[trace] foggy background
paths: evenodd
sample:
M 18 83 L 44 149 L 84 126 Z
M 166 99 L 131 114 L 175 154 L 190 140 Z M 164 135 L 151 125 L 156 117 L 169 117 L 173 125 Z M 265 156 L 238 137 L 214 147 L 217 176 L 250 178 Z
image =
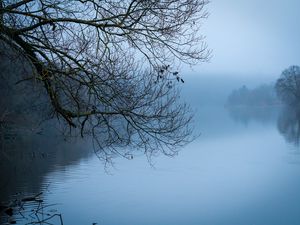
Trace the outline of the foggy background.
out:
M 228 0 L 212 0 L 207 9 L 210 14 L 209 18 L 203 21 L 202 30 L 212 54 L 210 62 L 201 64 L 194 67 L 182 66 L 180 72 L 185 82 L 181 84 L 182 100 L 190 104 L 195 113 L 194 125 L 199 138 L 185 148 L 174 158 L 159 157 L 154 160 L 155 167 L 151 167 L 145 157 L 137 157 L 132 160 L 118 159 L 112 174 L 106 173 L 100 161 L 93 153 L 91 144 L 81 143 L 71 143 L 71 147 L 63 140 L 40 139 L 37 133 L 32 140 L 26 139 L 18 145 L 10 147 L 16 155 L 11 157 L 15 164 L 1 165 L 1 175 L 3 183 L 0 187 L 0 201 L 9 201 L 17 193 L 32 194 L 44 189 L 46 203 L 58 204 L 57 208 L 64 216 L 66 224 L 91 224 L 99 221 L 103 224 L 179 224 L 210 224 L 227 225 L 232 224 L 281 225 L 285 224 L 298 225 L 300 220 L 299 216 L 300 158 L 299 150 L 300 126 L 299 114 L 278 108 L 248 108 L 240 110 L 232 110 L 225 107 L 228 97 L 232 91 L 245 85 L 249 89 L 254 89 L 263 84 L 274 85 L 283 70 L 292 65 L 299 65 L 300 51 L 300 31 L 299 27 L 300 15 L 300 1 L 294 0 L 283 1 L 275 0 L 258 1 Z

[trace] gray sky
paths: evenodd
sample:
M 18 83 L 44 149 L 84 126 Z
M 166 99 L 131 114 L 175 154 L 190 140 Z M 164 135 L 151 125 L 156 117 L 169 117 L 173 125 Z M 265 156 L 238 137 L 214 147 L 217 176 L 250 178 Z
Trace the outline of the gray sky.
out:
M 202 33 L 206 36 L 206 40 L 209 46 L 213 51 L 213 56 L 209 64 L 202 64 L 195 67 L 191 73 L 195 74 L 210 75 L 221 75 L 235 77 L 248 76 L 263 76 L 276 79 L 279 76 L 282 70 L 293 64 L 300 64 L 300 0 L 251 0 L 212 0 L 207 8 L 210 14 L 209 18 L 203 22 Z

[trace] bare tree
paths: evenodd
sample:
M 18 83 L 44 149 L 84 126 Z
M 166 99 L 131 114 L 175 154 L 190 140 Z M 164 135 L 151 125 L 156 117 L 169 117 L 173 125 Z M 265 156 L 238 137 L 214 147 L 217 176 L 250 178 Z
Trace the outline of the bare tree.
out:
M 74 131 L 78 131 L 82 136 L 86 134 L 93 136 L 105 159 L 109 158 L 115 154 L 120 154 L 126 157 L 132 157 L 127 151 L 121 151 L 117 146 L 129 146 L 144 150 L 149 155 L 160 152 L 169 155 L 175 154 L 178 147 L 190 141 L 191 130 L 189 124 L 192 118 L 188 106 L 179 103 L 178 81 L 184 82 L 182 78 L 178 73 L 176 65 L 180 62 L 192 64 L 208 60 L 209 52 L 203 38 L 199 33 L 202 19 L 208 17 L 204 8 L 208 0 L 0 0 L 0 39 L 8 44 L 29 60 L 34 72 L 31 76 L 25 77 L 22 81 L 36 80 L 43 84 L 53 108 L 53 112 L 67 123 Z M 109 151 L 103 146 L 110 146 Z
M 277 94 L 282 100 L 283 102 L 288 104 L 291 105 L 295 105 L 299 106 L 300 94 L 300 67 L 298 66 L 290 66 L 289 68 L 283 71 L 280 77 L 277 81 L 275 86 Z

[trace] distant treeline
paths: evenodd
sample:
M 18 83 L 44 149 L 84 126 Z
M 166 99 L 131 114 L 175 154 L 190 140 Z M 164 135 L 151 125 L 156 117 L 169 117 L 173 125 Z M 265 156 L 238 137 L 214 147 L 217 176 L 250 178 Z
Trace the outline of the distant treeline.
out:
M 268 106 L 280 104 L 278 99 L 273 85 L 271 85 L 265 84 L 260 86 L 253 89 L 248 89 L 247 86 L 243 85 L 243 86 L 237 89 L 232 91 L 230 95 L 228 97 L 226 104 L 226 106 Z

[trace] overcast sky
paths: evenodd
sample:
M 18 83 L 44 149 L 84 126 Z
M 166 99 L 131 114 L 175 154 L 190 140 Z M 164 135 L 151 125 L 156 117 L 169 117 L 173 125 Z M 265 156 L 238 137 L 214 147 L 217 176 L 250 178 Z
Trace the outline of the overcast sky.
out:
M 202 64 L 194 68 L 192 73 L 203 74 L 231 76 L 264 76 L 277 78 L 283 69 L 294 64 L 300 64 L 300 1 L 298 0 L 234 0 L 212 0 L 207 8 L 210 14 L 209 18 L 203 22 L 202 33 L 206 36 L 206 40 L 209 46 L 213 51 L 213 56 L 209 64 Z

